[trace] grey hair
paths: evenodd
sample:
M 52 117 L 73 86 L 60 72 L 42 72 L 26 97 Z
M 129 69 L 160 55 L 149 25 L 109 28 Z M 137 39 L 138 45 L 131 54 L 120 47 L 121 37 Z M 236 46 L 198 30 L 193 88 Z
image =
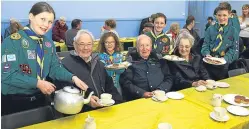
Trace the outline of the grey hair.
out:
M 180 43 L 181 39 L 188 39 L 190 43 L 191 46 L 195 45 L 194 44 L 195 39 L 194 38 L 188 31 L 186 32 L 187 31 L 182 31 L 177 38 L 175 43 L 175 47 L 174 48 L 178 47 Z
M 150 37 L 144 34 L 142 34 L 138 36 L 136 42 L 136 48 L 138 48 L 138 44 L 141 39 L 141 38 L 145 37 L 149 39 L 151 44 L 152 44 L 152 41 Z
M 77 41 L 79 39 L 82 34 L 88 34 L 91 38 L 93 42 L 95 40 L 93 35 L 90 31 L 86 30 L 82 30 L 84 29 L 80 30 L 79 30 L 74 38 L 74 41 Z

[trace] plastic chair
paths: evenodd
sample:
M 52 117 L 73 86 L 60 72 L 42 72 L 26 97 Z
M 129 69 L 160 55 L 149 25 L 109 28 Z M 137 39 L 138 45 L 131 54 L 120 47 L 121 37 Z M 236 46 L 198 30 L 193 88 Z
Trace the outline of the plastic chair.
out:
M 70 51 L 64 51 L 62 52 L 57 52 L 57 55 L 60 57 L 65 57 L 70 54 Z
M 238 69 L 229 70 L 228 73 L 229 78 L 230 77 L 237 76 L 243 74 L 247 73 L 245 72 L 247 71 L 243 68 L 240 68 Z
M 1 117 L 1 128 L 4 129 L 13 129 L 22 127 L 26 126 L 43 122 L 47 121 L 52 120 L 55 118 L 52 107 L 50 106 L 43 106 L 45 107 L 41 107 L 34 109 L 29 110 L 16 113 L 7 115 Z

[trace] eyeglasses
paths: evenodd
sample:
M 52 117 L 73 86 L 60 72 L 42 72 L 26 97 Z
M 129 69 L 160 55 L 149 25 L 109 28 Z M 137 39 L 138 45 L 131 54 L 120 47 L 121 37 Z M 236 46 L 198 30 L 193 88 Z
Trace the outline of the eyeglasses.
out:
M 179 48 L 182 49 L 184 48 L 189 49 L 192 47 L 190 46 L 184 46 L 180 45 Z
M 114 44 L 115 44 L 115 41 L 112 41 L 108 42 L 104 42 L 105 45 Z
M 89 48 L 93 46 L 92 42 L 91 44 L 83 44 L 75 43 L 80 47 L 85 47 Z

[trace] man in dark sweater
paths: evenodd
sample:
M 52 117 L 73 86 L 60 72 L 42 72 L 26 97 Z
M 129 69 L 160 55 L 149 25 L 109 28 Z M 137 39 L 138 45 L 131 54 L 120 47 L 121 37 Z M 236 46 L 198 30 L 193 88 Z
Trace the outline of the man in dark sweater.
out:
M 74 38 L 76 35 L 78 31 L 79 30 L 80 30 L 82 25 L 82 21 L 79 19 L 74 19 L 71 23 L 71 25 L 72 29 L 67 30 L 65 34 L 66 46 L 67 46 L 69 51 L 72 50 L 74 50 L 73 44 L 74 40 Z
M 195 24 L 195 20 L 194 16 L 190 15 L 191 16 L 187 16 L 189 17 L 187 18 L 185 26 L 183 28 L 187 29 L 192 36 L 194 37 L 195 41 L 194 45 L 195 44 L 198 43 L 200 39 L 200 38 L 198 34 L 194 29 Z
M 92 54 L 93 47 L 93 43 L 94 39 L 90 31 L 84 30 L 79 30 L 76 36 L 75 37 L 74 46 L 75 50 L 70 51 L 70 55 L 66 56 L 62 61 L 62 63 L 66 69 L 75 75 L 76 75 L 87 84 L 90 90 L 94 91 L 94 95 L 92 96 L 89 104 L 84 106 L 82 110 L 83 112 L 92 110 L 98 108 L 102 107 L 102 106 L 99 102 L 100 95 L 103 93 L 108 93 L 112 95 L 112 98 L 115 102 L 117 104 L 122 102 L 122 98 L 115 87 L 111 78 L 107 73 L 105 69 L 104 65 L 98 58 L 97 54 Z M 65 82 L 64 85 L 66 85 Z

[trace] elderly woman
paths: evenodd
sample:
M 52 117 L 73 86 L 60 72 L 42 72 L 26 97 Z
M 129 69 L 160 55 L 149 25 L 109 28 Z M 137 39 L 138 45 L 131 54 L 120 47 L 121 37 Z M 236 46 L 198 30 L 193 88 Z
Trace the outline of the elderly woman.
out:
M 180 34 L 176 42 L 176 46 L 174 52 L 174 54 L 184 59 L 185 59 L 185 61 L 179 62 L 169 62 L 170 68 L 175 75 L 176 77 L 175 83 L 177 84 L 173 87 L 173 90 L 180 90 L 186 88 L 190 88 L 188 87 L 195 86 L 206 85 L 206 80 L 210 78 L 207 71 L 206 70 L 203 65 L 202 59 L 199 55 L 195 54 L 192 50 L 192 45 L 193 47 L 194 40 L 193 36 L 189 33 L 184 32 Z
M 123 89 L 123 96 L 128 100 L 132 100 L 140 98 L 149 98 L 153 96 L 153 91 L 158 90 L 162 90 L 166 92 L 170 91 L 170 90 L 172 86 L 172 78 L 169 69 L 165 60 L 159 60 L 155 52 L 152 52 L 152 43 L 151 38 L 145 35 L 139 35 L 137 41 L 137 53 L 132 55 L 131 55 L 133 59 L 131 67 L 130 65 L 122 75 L 121 73 L 120 82 L 120 83 Z

